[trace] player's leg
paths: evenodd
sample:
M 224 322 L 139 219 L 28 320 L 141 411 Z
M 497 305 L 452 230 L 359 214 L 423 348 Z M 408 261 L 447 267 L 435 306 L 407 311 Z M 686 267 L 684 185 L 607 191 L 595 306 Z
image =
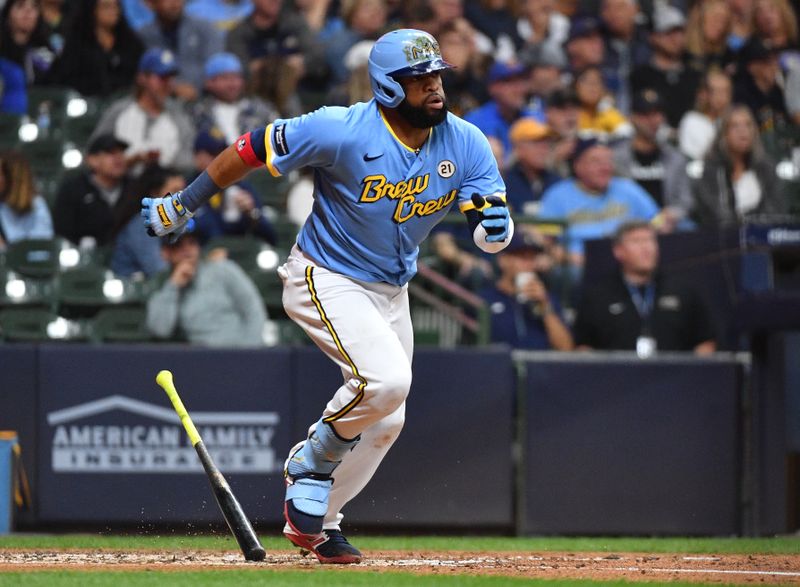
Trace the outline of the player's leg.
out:
M 282 269 L 284 280 L 284 305 L 288 313 L 329 357 L 339 365 L 345 376 L 345 382 L 337 391 L 306 441 L 295 447 L 287 463 L 287 487 L 286 518 L 294 537 L 300 536 L 304 546 L 315 551 L 316 540 L 322 539 L 322 524 L 332 480 L 331 475 L 341 461 L 358 442 L 361 433 L 402 406 L 410 386 L 410 364 L 405 349 L 387 319 L 392 300 L 402 289 L 384 285 L 369 289 L 361 283 L 315 266 L 294 254 Z
M 329 506 L 323 525 L 326 530 L 338 530 L 343 519 L 342 508 L 362 490 L 373 476 L 379 465 L 401 432 L 405 419 L 405 401 L 398 409 L 380 420 L 361 433 L 361 442 L 346 454 L 334 474 L 334 482 L 329 498 Z M 387 316 L 390 326 L 397 336 L 410 363 L 413 355 L 413 330 L 411 322 L 407 288 L 403 288 L 402 292 L 389 301 Z

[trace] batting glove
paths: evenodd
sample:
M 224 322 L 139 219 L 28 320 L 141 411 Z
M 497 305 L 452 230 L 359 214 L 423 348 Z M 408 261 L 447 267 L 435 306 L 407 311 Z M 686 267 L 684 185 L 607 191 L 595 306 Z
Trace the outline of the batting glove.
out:
M 141 202 L 141 212 L 148 234 L 159 237 L 169 234 L 173 234 L 176 240 L 186 230 L 193 213 L 184 207 L 180 199 L 181 192 L 174 194 L 168 194 L 163 197 L 154 198 L 144 197 Z
M 510 215 L 505 202 L 499 196 L 489 196 L 485 198 L 474 192 L 471 197 L 472 201 L 480 216 L 480 224 L 484 229 L 487 235 L 485 238 L 486 242 L 494 243 L 504 241 L 509 237 L 510 221 Z

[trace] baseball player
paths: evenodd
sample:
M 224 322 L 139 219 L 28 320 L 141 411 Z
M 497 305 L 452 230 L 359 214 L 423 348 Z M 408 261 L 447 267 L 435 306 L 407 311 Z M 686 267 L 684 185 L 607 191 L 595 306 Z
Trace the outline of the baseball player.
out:
M 326 107 L 293 119 L 278 119 L 267 126 L 245 134 L 218 156 L 201 176 L 180 193 L 142 200 L 142 215 L 151 234 L 181 233 L 197 208 L 220 189 L 241 179 L 250 169 L 265 165 L 274 177 L 307 165 L 314 169 L 314 206 L 285 264 L 278 269 L 284 283 L 283 303 L 287 313 L 342 370 L 343 381 L 304 440 L 292 448 L 286 462 L 285 535 L 292 543 L 315 554 L 321 563 L 356 563 L 363 555 L 340 533 L 341 509 L 365 487 L 403 426 L 406 400 L 410 387 L 413 337 L 406 283 L 415 275 L 419 244 L 455 204 L 467 216 L 477 247 L 492 253 L 503 250 L 514 231 L 505 203 L 505 189 L 487 140 L 477 128 L 448 112 L 439 71 L 452 67 L 443 60 L 436 39 L 421 30 L 403 29 L 384 34 L 371 49 L 368 67 L 375 99 L 348 107 Z

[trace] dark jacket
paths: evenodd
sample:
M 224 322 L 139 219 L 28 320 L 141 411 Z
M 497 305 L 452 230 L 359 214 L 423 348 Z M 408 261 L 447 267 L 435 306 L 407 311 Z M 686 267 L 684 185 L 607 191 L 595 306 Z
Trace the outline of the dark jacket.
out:
M 59 188 L 55 201 L 53 214 L 55 233 L 77 244 L 86 236 L 94 238 L 98 246 L 107 244 L 111 239 L 114 222 L 114 207 L 110 206 L 103 198 L 99 189 L 91 180 L 91 173 L 87 170 L 64 180 Z M 127 181 L 123 181 L 117 205 L 122 201 Z
M 692 182 L 693 200 L 692 218 L 701 226 L 716 226 L 737 223 L 744 219 L 736 210 L 734 193 L 729 165 L 720 153 L 713 152 L 705 159 L 702 176 Z M 774 162 L 766 157 L 753 163 L 752 168 L 758 178 L 762 191 L 761 200 L 755 209 L 747 213 L 744 217 L 750 217 L 768 214 L 785 214 L 787 210 L 783 183 L 776 175 Z

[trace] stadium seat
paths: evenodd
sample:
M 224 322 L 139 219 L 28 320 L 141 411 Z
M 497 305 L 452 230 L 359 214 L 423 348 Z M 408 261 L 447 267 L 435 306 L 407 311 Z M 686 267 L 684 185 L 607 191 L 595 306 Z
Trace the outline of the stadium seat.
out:
M 276 270 L 260 270 L 257 269 L 248 271 L 248 275 L 256 286 L 264 302 L 269 317 L 274 320 L 279 320 L 285 316 L 282 303 L 283 284 Z
M 29 278 L 0 267 L 0 308 L 5 307 L 33 306 L 51 310 L 55 309 L 57 300 L 57 281 L 52 278 L 39 279 Z
M 25 276 L 37 278 L 44 278 L 53 277 L 59 270 L 59 262 L 61 249 L 63 244 L 61 239 L 32 239 L 15 242 L 9 245 L 6 255 L 6 267 Z
M 69 316 L 81 316 L 92 315 L 105 306 L 114 305 L 143 303 L 147 294 L 147 284 L 115 277 L 111 272 L 103 267 L 92 265 L 88 265 L 65 271 L 60 275 L 58 297 L 60 310 Z
M 246 181 L 256 192 L 261 199 L 263 205 L 269 206 L 284 214 L 286 210 L 286 198 L 290 183 L 285 177 L 273 177 L 266 168 L 262 168 L 255 171 L 247 176 Z
M 284 345 L 297 346 L 309 345 L 313 343 L 307 334 L 295 323 L 289 319 L 275 320 L 275 322 L 278 326 L 279 338 L 280 344 Z
M 206 245 L 206 250 L 221 248 L 226 250 L 229 259 L 237 264 L 247 272 L 259 269 L 275 269 L 281 257 L 280 253 L 274 250 L 269 244 L 250 236 L 225 236 L 212 239 Z
M 44 341 L 51 340 L 74 341 L 85 341 L 90 339 L 90 329 L 85 322 L 67 320 L 48 310 L 33 308 L 15 308 L 3 310 L 0 314 L 0 332 L 6 341 Z
M 93 321 L 93 331 L 94 339 L 99 342 L 146 342 L 151 340 L 152 338 L 146 327 L 146 309 L 142 306 L 133 306 L 131 307 L 109 307 L 101 309 Z

